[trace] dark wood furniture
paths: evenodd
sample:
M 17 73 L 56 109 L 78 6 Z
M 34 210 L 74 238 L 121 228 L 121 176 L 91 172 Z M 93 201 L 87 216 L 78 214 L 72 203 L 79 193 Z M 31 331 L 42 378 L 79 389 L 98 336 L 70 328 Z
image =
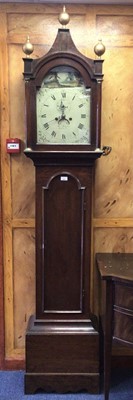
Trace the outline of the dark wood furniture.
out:
M 101 296 L 100 317 L 103 335 L 104 335 L 104 390 L 105 400 L 108 400 L 109 396 L 110 379 L 111 365 L 111 359 L 112 339 L 118 342 L 131 346 L 133 345 L 133 254 L 96 254 L 96 260 L 98 268 L 102 282 L 101 289 Z
M 24 58 L 24 74 L 26 93 L 27 136 L 27 147 L 24 154 L 34 162 L 36 173 L 36 315 L 30 319 L 26 335 L 26 360 L 25 393 L 33 393 L 38 389 L 61 392 L 85 390 L 95 393 L 99 392 L 99 336 L 90 307 L 91 242 L 91 220 L 93 177 L 93 170 L 95 162 L 103 153 L 100 149 L 101 113 L 101 85 L 103 77 L 102 70 L 102 60 L 92 60 L 79 53 L 72 40 L 68 29 L 59 29 L 55 42 L 48 54 L 37 60 Z M 72 104 L 67 118 L 67 111 L 70 105 L 66 103 L 68 90 L 65 86 L 65 99 L 63 93 L 61 100 L 57 101 L 57 115 L 54 119 L 55 131 L 51 131 L 51 122 L 45 120 L 49 106 L 51 113 L 50 121 L 53 120 L 53 103 L 58 100 L 56 88 L 52 88 L 51 103 L 47 101 L 45 89 L 47 73 L 50 81 L 50 75 L 57 68 L 67 70 L 69 75 L 69 69 L 73 67 L 74 73 L 81 77 L 87 90 L 91 93 L 90 122 L 90 136 L 87 144 L 69 142 L 63 143 L 64 136 L 69 137 L 68 130 L 75 117 L 72 113 L 73 109 Z M 78 106 L 78 111 L 75 121 L 75 128 L 70 135 L 76 135 L 80 129 L 84 129 L 84 121 L 86 117 L 86 111 L 83 111 L 82 97 Z M 41 131 L 42 143 L 38 137 L 37 101 L 40 88 L 44 94 L 42 105 L 43 111 L 39 118 L 44 118 L 44 127 Z M 61 125 L 61 142 L 54 143 L 53 138 L 50 144 L 50 138 L 58 133 Z M 83 121 L 77 127 L 76 122 L 79 115 Z M 74 95 L 72 101 L 78 96 L 78 90 Z M 49 142 L 44 139 L 49 133 Z M 57 91 L 60 93 L 60 86 Z

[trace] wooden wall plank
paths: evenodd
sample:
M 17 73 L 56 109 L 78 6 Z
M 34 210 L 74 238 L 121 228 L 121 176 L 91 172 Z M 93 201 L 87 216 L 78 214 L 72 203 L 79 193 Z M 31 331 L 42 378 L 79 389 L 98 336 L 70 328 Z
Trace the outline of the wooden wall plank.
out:
M 98 15 L 96 19 L 97 26 L 97 30 L 99 31 L 101 35 L 115 35 L 117 34 L 118 36 L 125 35 L 133 35 L 133 14 L 129 15 L 124 14 L 124 15 L 118 14 L 114 14 L 106 15 L 108 14 L 104 15 Z
M 25 333 L 30 315 L 34 314 L 35 310 L 35 236 L 34 229 L 22 229 L 18 228 L 13 230 L 14 263 L 14 347 L 18 350 L 25 348 Z
M 35 219 L 31 219 L 33 218 L 29 219 L 30 218 L 23 219 L 25 218 L 19 219 L 15 219 L 15 217 L 12 221 L 12 228 L 27 228 L 25 227 L 31 228 L 35 228 Z
M 0 167 L 0 369 L 3 369 L 4 363 L 4 357 L 5 353 L 4 351 L 5 345 L 4 334 L 5 336 L 4 323 L 4 289 L 3 284 L 4 280 L 3 261 L 3 256 L 2 252 L 3 244 L 2 235 L 3 237 L 2 220 L 2 211 L 1 187 L 1 165 Z M 0 65 L 0 72 L 1 70 L 1 63 Z M 0 98 L 0 103 L 1 101 L 1 96 Z
M 133 229 L 129 228 L 117 227 L 117 230 L 114 226 L 114 228 L 99 228 L 95 229 L 95 253 L 98 252 L 111 252 L 116 253 L 114 252 L 127 253 L 133 253 Z
M 4 365 L 5 351 L 5 337 L 4 316 L 4 280 L 3 259 L 3 229 L 2 224 L 3 220 L 2 209 L 2 189 L 1 185 L 2 175 L 2 169 L 1 160 L 0 162 L 0 369 L 2 369 Z M 4 102 L 2 86 L 3 88 L 3 78 L 2 63 L 3 49 L 0 45 L 0 102 L 1 108 L 4 107 Z M 1 15 L 0 13 L 0 24 L 3 28 L 3 32 L 0 31 L 0 43 L 2 39 L 3 41 L 3 36 L 5 36 L 5 17 L 3 21 L 3 14 Z M 3 126 L 2 122 L 1 113 L 0 114 L 0 149 L 2 146 L 1 139 Z
M 23 55 L 22 45 L 25 41 L 27 34 L 31 34 L 31 40 L 36 47 L 32 57 L 39 57 L 46 53 L 52 45 L 59 26 L 57 18 L 61 9 L 59 4 L 28 4 L 2 3 L 0 7 L 0 39 L 1 73 L 0 81 L 1 93 L 1 149 L 2 183 L 3 237 L 5 316 L 5 339 L 6 367 L 16 365 L 23 365 L 24 349 L 25 320 L 20 318 L 28 308 L 27 314 L 33 311 L 34 295 L 34 240 L 29 239 L 29 234 L 35 226 L 34 215 L 34 166 L 23 154 L 25 142 L 24 95 L 24 83 L 22 77 L 23 66 L 22 59 Z M 107 157 L 102 157 L 96 164 L 94 200 L 94 207 L 93 230 L 94 234 L 91 251 L 92 266 L 96 251 L 133 251 L 132 229 L 133 225 L 133 171 L 132 160 L 133 156 L 132 137 L 133 115 L 132 111 L 133 107 L 132 85 L 133 79 L 133 55 L 132 28 L 128 29 L 133 17 L 133 6 L 102 6 L 69 4 L 67 9 L 71 16 L 70 27 L 73 40 L 81 52 L 90 57 L 94 57 L 93 48 L 100 34 L 106 46 L 104 69 L 103 96 L 102 131 L 102 145 L 112 145 L 112 153 Z M 16 156 L 7 155 L 5 149 L 5 140 L 10 135 L 20 137 L 22 144 L 21 154 Z M 91 302 L 94 312 L 97 312 L 98 303 L 98 281 L 95 269 L 91 271 Z M 30 297 L 26 298 L 25 292 L 26 285 L 30 285 Z M 29 247 L 29 252 L 26 246 L 31 242 L 33 247 Z M 19 286 L 19 279 L 20 275 L 21 286 Z
M 132 164 L 133 154 L 132 137 L 133 115 L 133 98 L 132 93 L 133 71 L 132 67 L 133 63 L 133 51 L 129 48 L 120 48 L 119 50 L 115 49 L 111 49 L 106 51 L 104 67 L 103 100 L 102 127 L 102 145 L 109 145 L 112 147 L 112 151 L 109 156 L 103 157 L 98 161 L 95 176 L 95 218 L 133 218 L 133 169 Z
M 8 52 L 6 40 L 7 32 L 7 23 L 6 14 L 0 14 L 1 38 L 1 60 L 4 60 L 4 69 L 2 65 L 1 72 L 1 108 L 2 112 L 1 121 L 1 167 L 2 189 L 2 199 L 3 221 L 3 245 L 4 273 L 4 296 L 5 312 L 6 316 L 5 321 L 5 342 L 7 347 L 7 351 L 12 348 L 13 348 L 13 297 L 12 274 L 13 265 L 12 258 L 12 237 L 10 224 L 12 211 L 11 206 L 11 183 L 10 164 L 10 160 L 9 156 L 5 153 L 5 145 L 6 139 L 9 135 L 9 102 L 8 79 Z M 6 207 L 3 206 L 6 198 Z
M 123 228 L 133 228 L 133 218 L 94 218 L 93 223 L 94 228 L 106 228 L 104 227 L 111 228 Z

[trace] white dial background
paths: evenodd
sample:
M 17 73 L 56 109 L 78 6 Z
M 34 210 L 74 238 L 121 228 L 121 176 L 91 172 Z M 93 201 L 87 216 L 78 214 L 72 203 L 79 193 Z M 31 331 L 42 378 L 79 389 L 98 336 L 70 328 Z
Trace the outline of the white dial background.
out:
M 37 91 L 37 144 L 90 144 L 90 100 L 91 92 L 89 88 L 88 90 L 83 86 L 79 87 L 54 87 L 56 88 L 42 87 Z

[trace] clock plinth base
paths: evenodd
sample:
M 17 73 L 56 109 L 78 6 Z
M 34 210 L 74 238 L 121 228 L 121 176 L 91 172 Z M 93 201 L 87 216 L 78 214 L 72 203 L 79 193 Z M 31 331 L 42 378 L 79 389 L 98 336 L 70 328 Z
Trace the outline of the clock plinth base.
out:
M 99 393 L 99 335 L 92 326 L 91 320 L 86 321 L 68 322 L 67 321 L 47 322 L 34 320 L 32 316 L 30 320 L 26 335 L 26 362 L 25 385 L 25 394 L 32 394 L 40 390 L 47 392 L 54 392 L 61 393 L 85 391 L 92 393 Z
M 55 392 L 60 394 L 63 393 L 76 393 L 84 391 L 88 392 L 92 394 L 98 394 L 99 392 L 99 377 L 95 374 L 89 374 L 83 375 L 77 374 L 58 374 L 53 376 L 49 374 L 39 373 L 33 373 L 29 374 L 27 373 L 25 377 L 25 394 L 33 394 L 38 391 L 43 391 L 46 393 L 50 393 Z

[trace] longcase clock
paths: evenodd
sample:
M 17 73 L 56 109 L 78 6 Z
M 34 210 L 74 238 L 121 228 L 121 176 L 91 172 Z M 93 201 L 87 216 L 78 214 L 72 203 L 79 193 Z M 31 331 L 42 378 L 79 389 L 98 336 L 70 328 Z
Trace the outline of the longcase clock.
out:
M 99 336 L 90 307 L 91 244 L 92 183 L 94 165 L 96 160 L 101 156 L 100 143 L 101 100 L 102 60 L 92 60 L 79 53 L 72 40 L 69 29 L 58 29 L 57 36 L 51 50 L 45 55 L 39 59 L 34 60 L 30 58 L 24 58 L 24 73 L 26 96 L 27 146 L 24 154 L 34 162 L 36 173 L 36 313 L 30 318 L 26 334 L 26 358 L 25 393 L 34 393 L 37 389 L 42 389 L 47 392 L 63 392 L 85 390 L 94 393 L 99 392 Z

